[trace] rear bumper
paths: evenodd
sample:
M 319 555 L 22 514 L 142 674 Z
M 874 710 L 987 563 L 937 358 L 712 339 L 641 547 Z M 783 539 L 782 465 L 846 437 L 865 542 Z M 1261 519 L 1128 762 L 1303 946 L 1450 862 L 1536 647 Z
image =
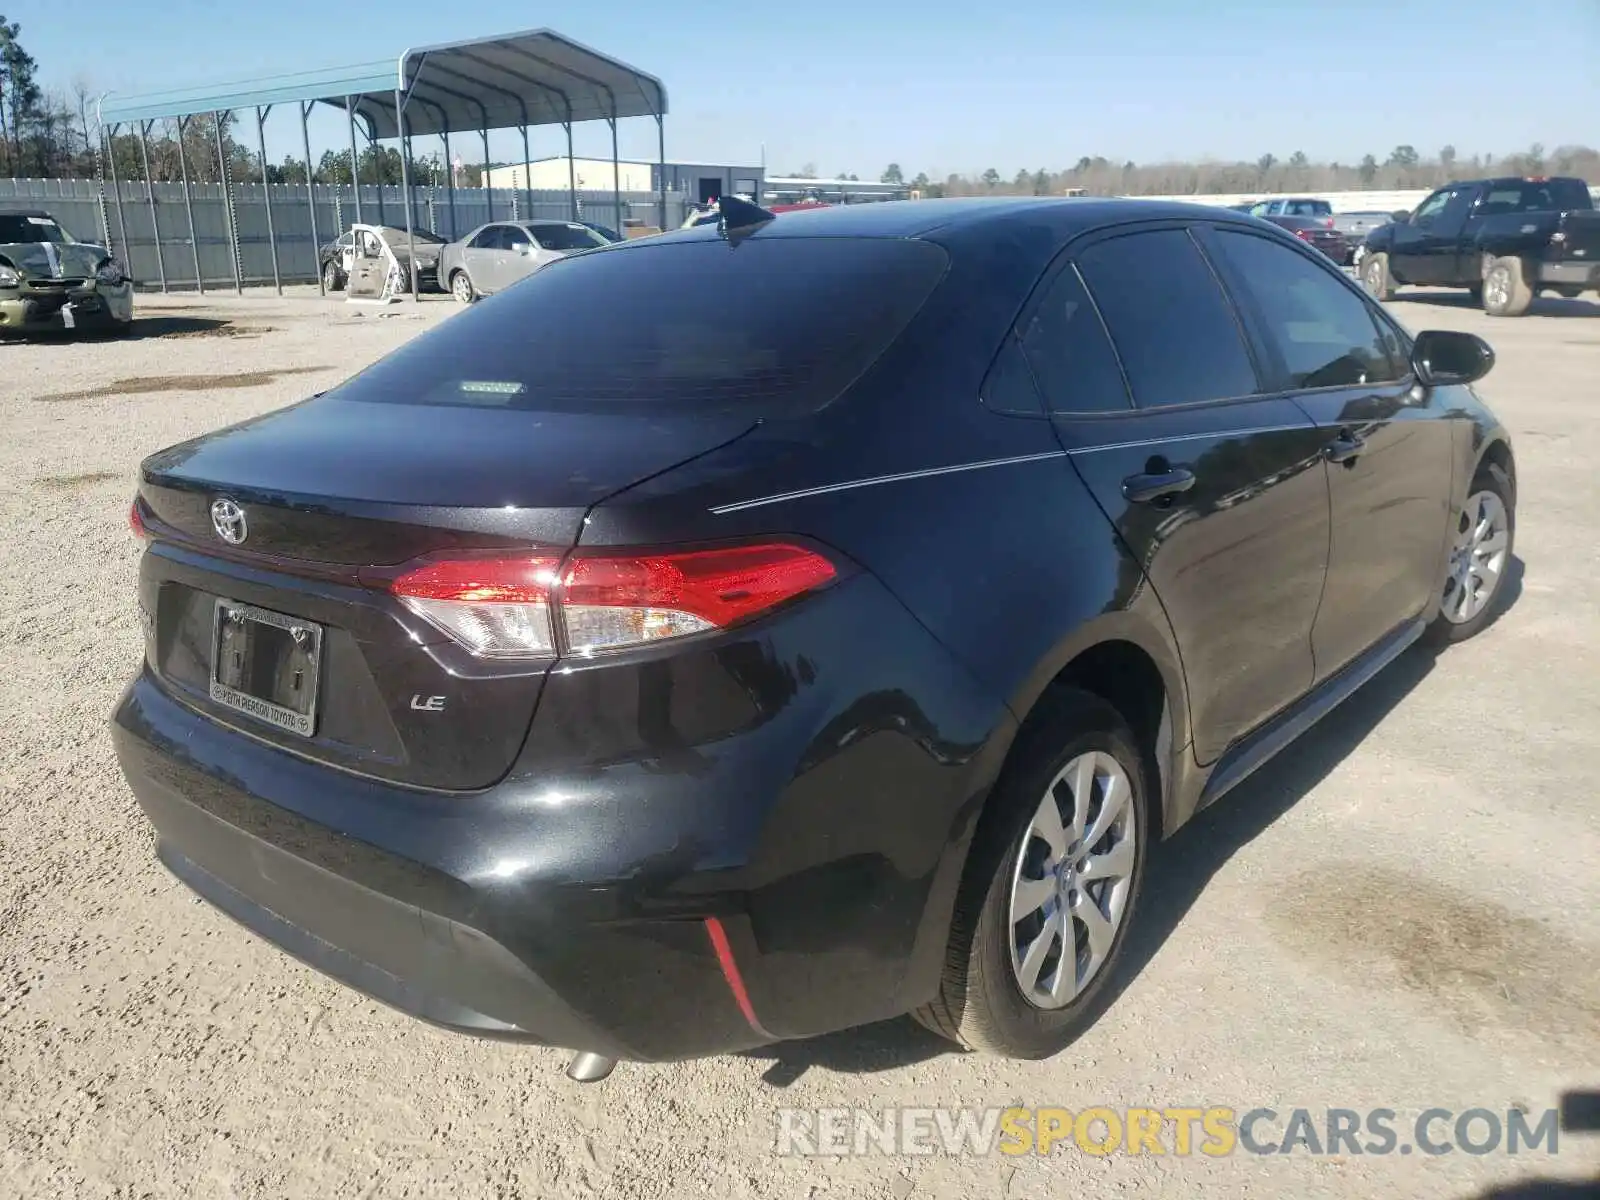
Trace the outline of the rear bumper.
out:
M 1573 262 L 1555 263 L 1546 263 L 1540 266 L 1538 282 L 1545 285 L 1572 287 L 1584 289 L 1600 288 L 1600 262 L 1586 263 Z
M 552 674 L 520 761 L 498 786 L 472 793 L 422 792 L 321 765 L 217 723 L 176 698 L 146 670 L 130 684 L 112 718 L 113 744 L 132 791 L 157 832 L 159 858 L 192 889 L 258 934 L 342 982 L 414 1016 L 470 1034 L 525 1040 L 639 1060 L 681 1060 L 893 1017 L 926 1000 L 937 986 L 956 889 L 976 814 L 1015 725 L 875 581 L 858 575 L 747 637 L 716 640 L 629 668 L 578 665 Z
M 453 821 L 442 807 L 482 808 L 483 797 L 424 797 L 320 768 L 229 732 L 178 704 L 146 675 L 128 688 L 112 722 L 116 754 L 137 800 L 156 830 L 158 858 L 185 884 L 239 923 L 318 970 L 409 1015 L 467 1034 L 561 1046 L 634 1059 L 672 1059 L 755 1045 L 768 1039 L 746 1020 L 724 974 L 703 917 L 644 917 L 625 883 L 567 881 L 524 860 L 492 857 L 475 871 L 462 864 L 482 857 L 484 830 L 464 811 Z M 388 808 L 394 829 L 387 845 L 358 840 L 267 799 L 263 792 L 311 787 L 323 809 L 377 825 L 376 807 Z

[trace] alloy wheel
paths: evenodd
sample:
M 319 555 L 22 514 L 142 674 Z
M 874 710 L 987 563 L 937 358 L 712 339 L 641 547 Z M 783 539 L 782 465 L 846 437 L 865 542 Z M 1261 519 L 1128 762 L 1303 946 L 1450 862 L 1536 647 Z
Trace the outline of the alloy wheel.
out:
M 1491 269 L 1484 279 L 1483 291 L 1485 306 L 1502 307 L 1508 304 L 1510 300 L 1511 281 L 1508 269 L 1502 266 L 1498 266 Z
M 1464 624 L 1481 614 L 1493 599 L 1502 579 L 1509 546 L 1509 518 L 1503 500 L 1493 491 L 1483 490 L 1472 494 L 1464 507 L 1444 589 L 1442 614 L 1451 624 Z
M 1138 832 L 1135 800 L 1127 771 L 1109 753 L 1090 751 L 1071 759 L 1049 785 L 1023 836 L 1013 872 L 1009 909 L 1011 965 L 1021 993 L 1034 1007 L 1060 1009 L 1082 993 L 1104 966 L 1124 917 L 1132 891 Z
M 451 290 L 456 301 L 463 304 L 471 303 L 473 290 L 471 282 L 464 272 L 459 272 L 452 278 Z
M 1362 277 L 1369 295 L 1375 298 L 1381 298 L 1383 283 L 1383 267 L 1380 261 L 1371 261 L 1364 266 Z

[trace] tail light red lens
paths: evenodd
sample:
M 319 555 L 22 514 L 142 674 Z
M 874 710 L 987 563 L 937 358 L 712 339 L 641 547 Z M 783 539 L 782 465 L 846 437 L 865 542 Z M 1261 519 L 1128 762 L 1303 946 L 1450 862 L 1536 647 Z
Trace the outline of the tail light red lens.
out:
M 1312 240 L 1312 232 L 1307 229 L 1297 229 L 1295 233 L 1298 238 L 1309 241 Z
M 135 537 L 142 541 L 148 540 L 148 532 L 144 523 L 137 496 L 130 505 L 128 516 L 128 522 L 130 530 Z
M 402 575 L 389 586 L 406 604 L 472 652 L 485 657 L 585 656 L 728 627 L 833 581 L 838 571 L 826 557 L 789 544 L 762 544 L 714 550 L 654 555 L 608 554 L 573 558 L 562 573 L 555 558 L 483 558 L 433 562 Z
M 1324 220 L 1324 226 L 1330 229 L 1334 228 L 1334 221 L 1332 217 L 1330 217 Z

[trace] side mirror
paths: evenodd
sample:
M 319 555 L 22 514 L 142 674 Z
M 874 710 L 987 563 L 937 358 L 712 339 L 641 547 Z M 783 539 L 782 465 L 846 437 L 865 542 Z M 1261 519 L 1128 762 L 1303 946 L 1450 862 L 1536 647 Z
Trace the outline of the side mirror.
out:
M 1400 224 L 1404 224 L 1409 222 L 1411 214 L 1408 210 L 1397 210 L 1391 214 L 1391 220 L 1396 223 Z
M 1459 331 L 1427 330 L 1418 334 L 1414 342 L 1411 359 L 1413 369 L 1419 382 L 1427 387 L 1470 384 L 1486 376 L 1495 364 L 1495 354 L 1487 342 L 1477 335 Z

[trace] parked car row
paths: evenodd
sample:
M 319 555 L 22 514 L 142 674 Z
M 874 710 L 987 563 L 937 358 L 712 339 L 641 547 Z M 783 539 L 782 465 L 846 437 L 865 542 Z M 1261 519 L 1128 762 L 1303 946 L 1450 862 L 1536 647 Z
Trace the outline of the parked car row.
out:
M 399 290 L 410 290 L 411 247 L 414 242 L 419 291 L 448 290 L 463 304 L 499 290 L 549 262 L 573 252 L 622 241 L 622 236 L 608 227 L 584 221 L 534 219 L 485 222 L 453 243 L 430 231 L 378 225 L 359 232 L 353 229 L 322 246 L 319 260 L 325 288 L 333 292 L 346 288 L 357 252 L 369 259 L 383 255 L 378 239 L 388 246 L 399 266 Z

